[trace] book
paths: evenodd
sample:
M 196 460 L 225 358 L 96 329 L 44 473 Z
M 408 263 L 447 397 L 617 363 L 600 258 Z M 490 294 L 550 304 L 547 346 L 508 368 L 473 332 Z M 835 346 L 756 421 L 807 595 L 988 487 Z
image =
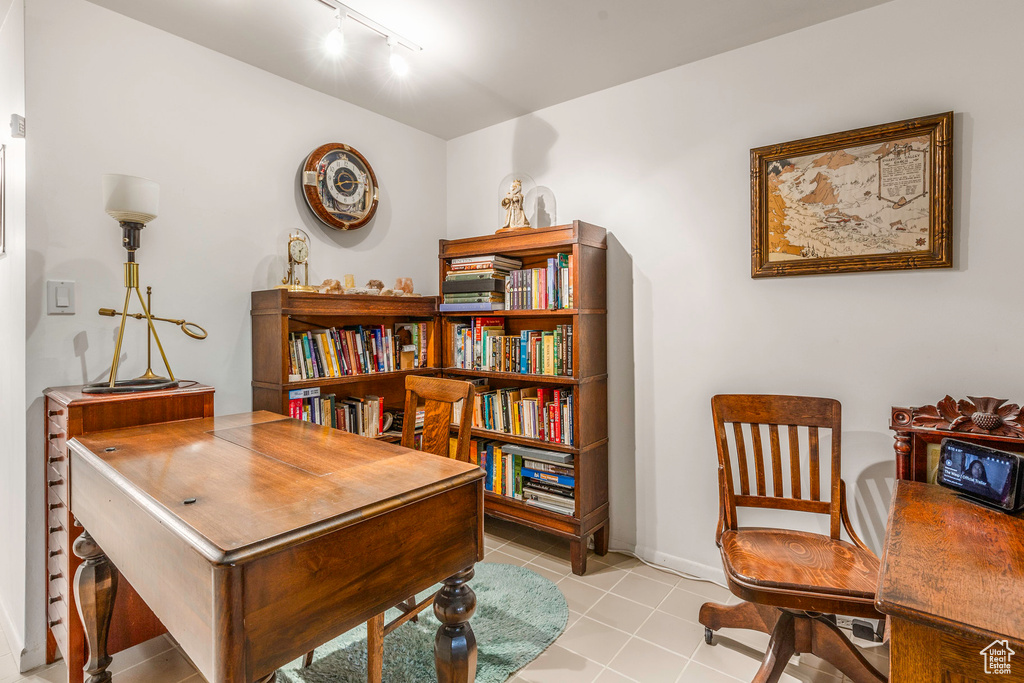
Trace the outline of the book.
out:
M 525 504 L 561 514 L 569 515 L 573 515 L 575 511 L 573 506 L 564 506 L 552 504 L 548 502 L 535 499 L 536 498 L 529 498 L 524 500 Z
M 443 303 L 461 303 L 484 302 L 495 302 L 504 303 L 504 294 L 491 293 L 465 292 L 467 293 L 447 294 L 443 296 Z
M 494 292 L 499 293 L 504 297 L 505 287 L 505 279 L 489 277 L 483 278 L 452 280 L 447 280 L 442 283 L 442 294 L 449 294 L 473 292 Z
M 553 463 L 564 464 L 573 462 L 573 454 L 569 453 L 562 453 L 526 446 L 515 444 L 510 444 L 505 446 L 505 451 L 517 455 L 521 456 L 525 459 Z
M 511 270 L 521 268 L 522 266 L 522 261 L 518 259 L 496 255 L 485 255 L 481 256 L 464 257 L 452 259 L 451 264 L 452 268 L 464 268 L 468 266 L 478 266 L 482 265 L 491 266 L 504 266 Z
M 574 468 L 570 466 L 568 467 L 558 464 L 532 460 L 527 457 L 524 461 L 524 466 L 530 469 L 541 472 L 546 472 L 558 475 L 573 477 L 575 476 Z
M 446 276 L 445 282 L 453 281 L 491 279 L 507 280 L 507 271 L 491 269 L 478 269 L 480 270 L 458 271 L 449 272 Z
M 439 305 L 440 312 L 460 312 L 483 311 L 493 311 L 504 310 L 505 306 L 504 301 L 500 302 L 457 303 L 443 303 Z
M 567 477 L 562 475 L 558 475 L 546 472 L 540 472 L 523 466 L 521 473 L 523 477 L 527 477 L 541 481 L 549 482 L 562 485 L 563 486 L 574 487 L 574 477 Z

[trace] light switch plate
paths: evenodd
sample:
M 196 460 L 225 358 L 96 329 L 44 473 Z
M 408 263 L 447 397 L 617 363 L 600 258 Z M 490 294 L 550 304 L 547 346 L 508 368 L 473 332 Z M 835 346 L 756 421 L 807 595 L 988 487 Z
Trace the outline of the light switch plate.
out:
M 50 315 L 75 315 L 75 281 L 47 281 L 47 313 Z

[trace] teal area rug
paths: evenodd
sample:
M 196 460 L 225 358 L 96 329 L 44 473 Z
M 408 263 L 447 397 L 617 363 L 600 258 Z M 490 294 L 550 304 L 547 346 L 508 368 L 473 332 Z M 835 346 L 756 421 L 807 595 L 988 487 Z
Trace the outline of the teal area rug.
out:
M 476 683 L 502 683 L 544 651 L 565 629 L 568 613 L 566 600 L 555 584 L 531 570 L 508 564 L 478 563 L 470 584 L 477 596 L 477 609 L 470 622 L 478 644 Z M 407 622 L 384 639 L 383 683 L 423 683 L 436 680 L 433 652 L 434 637 L 440 624 L 429 607 L 421 612 L 418 622 Z M 284 683 L 366 683 L 366 630 L 363 624 L 318 648 L 311 666 L 303 670 L 300 659 L 279 670 L 277 681 Z M 388 610 L 387 622 L 399 615 L 398 610 Z M 429 592 L 416 596 L 422 600 Z

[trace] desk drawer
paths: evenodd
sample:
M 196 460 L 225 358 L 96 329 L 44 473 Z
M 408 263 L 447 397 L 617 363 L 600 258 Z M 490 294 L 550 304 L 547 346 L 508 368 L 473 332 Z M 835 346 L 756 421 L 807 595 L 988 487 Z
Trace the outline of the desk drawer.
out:
M 47 399 L 46 404 L 46 412 L 47 424 L 52 424 L 60 431 L 66 431 L 67 421 L 67 408 L 51 399 Z
M 56 440 L 49 440 L 46 451 L 47 461 L 47 465 L 54 467 L 62 477 L 66 477 L 68 469 L 68 452 L 65 439 L 61 438 Z
M 53 602 L 48 602 L 47 608 L 48 626 L 53 628 L 59 625 L 67 628 L 67 618 L 68 614 L 66 601 L 62 598 Z
M 66 476 L 62 474 L 52 464 L 47 466 L 47 483 L 50 493 L 56 496 L 64 505 L 68 505 L 67 488 L 67 480 Z
M 50 628 L 56 642 L 58 648 L 66 663 L 69 657 L 68 648 L 68 638 L 66 624 L 61 623 Z

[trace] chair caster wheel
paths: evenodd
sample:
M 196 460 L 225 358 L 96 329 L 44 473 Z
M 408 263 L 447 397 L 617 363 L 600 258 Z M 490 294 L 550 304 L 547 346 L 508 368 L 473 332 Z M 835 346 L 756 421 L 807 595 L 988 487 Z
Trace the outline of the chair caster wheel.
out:
M 711 629 L 706 627 L 705 629 L 704 638 L 705 642 L 709 645 L 713 645 L 713 637 L 714 633 Z

